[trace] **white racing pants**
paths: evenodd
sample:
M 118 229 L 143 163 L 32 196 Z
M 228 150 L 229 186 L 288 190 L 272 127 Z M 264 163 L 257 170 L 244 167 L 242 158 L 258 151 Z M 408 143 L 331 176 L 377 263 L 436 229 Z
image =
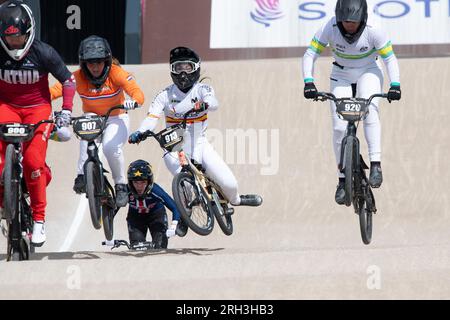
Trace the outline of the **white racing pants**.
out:
M 124 113 L 117 116 L 110 116 L 107 122 L 107 126 L 103 133 L 102 140 L 96 143 L 101 142 L 103 148 L 103 152 L 108 162 L 112 175 L 115 184 L 127 184 L 127 180 L 125 172 L 125 163 L 122 149 L 124 144 L 126 143 L 129 135 L 129 115 Z M 83 174 L 83 166 L 88 157 L 87 152 L 87 141 L 81 140 L 80 143 L 80 152 L 77 174 Z
M 238 184 L 234 175 L 228 166 L 208 142 L 205 136 L 197 138 L 195 144 L 191 149 L 190 143 L 185 144 L 183 148 L 187 156 L 199 163 L 203 165 L 201 166 L 205 169 L 206 175 L 219 185 L 228 199 L 229 199 L 232 205 L 240 205 L 240 197 L 238 191 Z M 181 167 L 179 163 L 178 154 L 175 152 L 164 154 L 164 160 L 167 167 L 170 172 L 175 175 L 181 171 Z
M 356 97 L 368 98 L 373 94 L 382 93 L 383 83 L 383 73 L 380 65 L 376 61 L 374 63 L 362 68 L 347 68 L 341 69 L 340 67 L 333 65 L 332 73 L 330 77 L 331 91 L 337 98 L 348 97 L 352 97 L 352 84 L 356 82 L 357 86 Z M 381 161 L 381 129 L 378 106 L 379 98 L 374 98 L 369 107 L 369 113 L 367 117 L 364 121 L 364 131 L 366 140 L 368 145 L 369 157 L 371 162 L 377 161 Z M 330 106 L 332 119 L 333 131 L 333 145 L 337 164 L 339 165 L 342 140 L 346 132 L 347 122 L 338 118 L 336 111 L 335 103 L 331 102 Z M 339 177 L 345 177 L 342 173 L 338 172 Z

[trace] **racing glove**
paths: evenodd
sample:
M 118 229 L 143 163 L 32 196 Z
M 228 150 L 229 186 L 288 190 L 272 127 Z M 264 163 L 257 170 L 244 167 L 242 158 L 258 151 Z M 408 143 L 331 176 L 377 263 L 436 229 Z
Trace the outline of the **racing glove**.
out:
M 61 113 L 56 114 L 55 121 L 56 126 L 59 128 L 66 127 L 70 126 L 71 120 L 71 111 L 65 109 L 60 112 Z
M 209 107 L 207 103 L 203 102 L 196 102 L 194 108 L 196 111 L 201 112 L 202 112 L 208 109 L 208 107 Z
M 304 97 L 307 99 L 315 99 L 317 96 L 318 92 L 314 82 L 307 82 L 306 84 L 305 82 L 304 93 Z
M 400 100 L 401 98 L 401 92 L 400 85 L 391 85 L 391 86 L 388 92 L 388 98 L 389 102 L 396 100 Z
M 138 105 L 135 100 L 130 99 L 126 99 L 123 105 L 125 110 L 127 110 L 127 111 L 136 109 L 138 106 Z
M 169 238 L 175 236 L 178 223 L 178 221 L 177 220 L 173 220 L 170 226 L 167 230 L 166 232 L 166 236 Z
M 131 144 L 136 144 L 140 142 L 141 142 L 142 137 L 142 133 L 138 131 L 137 131 L 133 133 L 129 136 L 128 142 Z
M 105 240 L 103 243 L 103 245 L 113 247 L 115 246 L 115 241 L 114 239 L 112 240 Z

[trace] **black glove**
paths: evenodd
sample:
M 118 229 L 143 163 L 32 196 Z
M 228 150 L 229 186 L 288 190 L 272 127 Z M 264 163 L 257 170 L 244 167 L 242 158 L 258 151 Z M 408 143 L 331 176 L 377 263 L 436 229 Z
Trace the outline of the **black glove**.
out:
M 389 90 L 388 93 L 388 101 L 390 102 L 396 100 L 400 100 L 401 98 L 401 90 L 399 85 L 392 85 Z
M 315 99 L 317 96 L 318 92 L 314 82 L 307 82 L 306 84 L 305 82 L 304 93 L 304 97 L 307 99 Z

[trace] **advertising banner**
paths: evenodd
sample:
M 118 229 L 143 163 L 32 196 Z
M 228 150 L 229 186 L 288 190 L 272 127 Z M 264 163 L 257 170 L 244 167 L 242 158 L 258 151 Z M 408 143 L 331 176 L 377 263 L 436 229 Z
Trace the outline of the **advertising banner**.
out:
M 260 48 L 295 47 L 308 46 L 315 32 L 334 15 L 336 0 L 212 0 L 211 19 L 210 47 L 214 49 L 223 48 Z M 414 45 L 419 44 L 437 44 L 450 43 L 450 0 L 368 0 L 370 21 L 382 27 L 389 35 L 394 44 Z

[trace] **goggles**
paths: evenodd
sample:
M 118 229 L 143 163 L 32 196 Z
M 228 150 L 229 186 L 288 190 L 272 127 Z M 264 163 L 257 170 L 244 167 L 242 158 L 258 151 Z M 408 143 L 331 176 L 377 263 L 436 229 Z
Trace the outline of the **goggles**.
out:
M 185 73 L 190 74 L 196 72 L 200 67 L 200 62 L 194 63 L 196 62 L 190 61 L 178 61 L 176 62 L 175 62 L 170 65 L 170 69 L 171 73 L 176 74 L 180 74 L 183 72 L 187 72 Z

